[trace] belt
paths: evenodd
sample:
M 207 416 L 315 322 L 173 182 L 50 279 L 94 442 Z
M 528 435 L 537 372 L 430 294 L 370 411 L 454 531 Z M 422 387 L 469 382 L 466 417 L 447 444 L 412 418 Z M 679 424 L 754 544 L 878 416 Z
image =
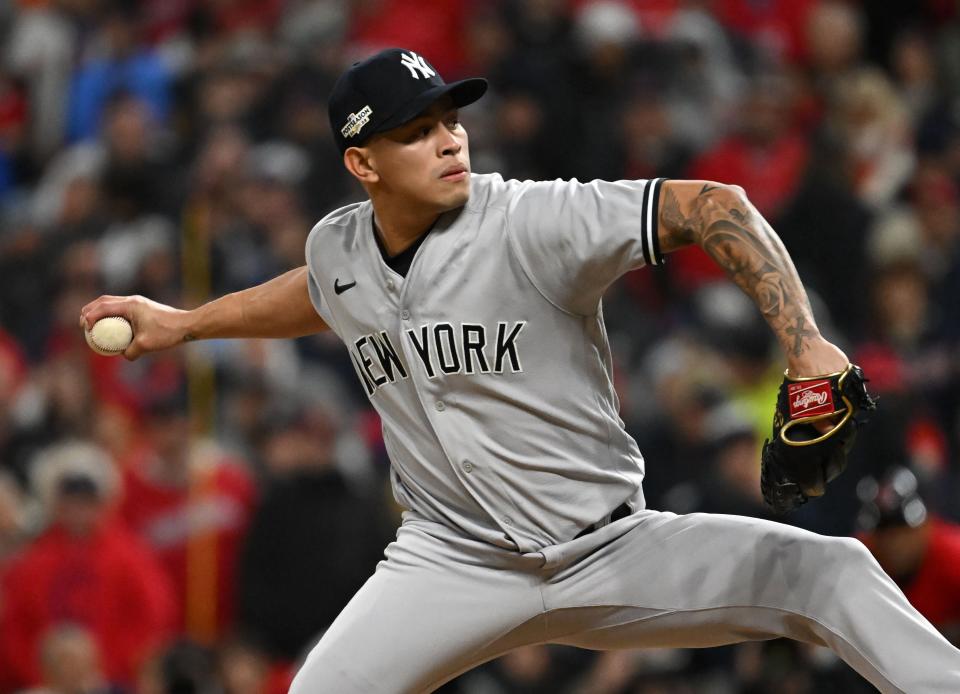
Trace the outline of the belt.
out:
M 582 537 L 610 523 L 631 515 L 631 509 L 626 501 L 616 508 L 607 516 L 595 523 L 587 526 L 576 535 L 575 539 Z

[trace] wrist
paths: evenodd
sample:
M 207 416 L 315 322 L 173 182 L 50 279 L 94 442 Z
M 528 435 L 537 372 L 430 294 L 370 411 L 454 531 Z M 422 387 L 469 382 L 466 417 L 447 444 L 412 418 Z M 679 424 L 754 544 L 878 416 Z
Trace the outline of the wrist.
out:
M 805 333 L 800 339 L 793 338 L 781 343 L 787 360 L 788 364 L 802 364 L 823 349 L 827 341 L 820 335 L 819 331 L 810 331 Z
M 816 376 L 840 372 L 848 366 L 849 360 L 845 354 L 837 347 L 818 334 L 805 341 L 803 350 L 798 354 L 792 351 L 787 351 L 787 374 L 791 377 L 797 378 L 811 376 Z
M 193 341 L 201 338 L 201 322 L 200 309 L 186 310 L 174 309 L 169 317 L 170 322 L 169 324 L 171 332 L 176 335 L 178 343 Z

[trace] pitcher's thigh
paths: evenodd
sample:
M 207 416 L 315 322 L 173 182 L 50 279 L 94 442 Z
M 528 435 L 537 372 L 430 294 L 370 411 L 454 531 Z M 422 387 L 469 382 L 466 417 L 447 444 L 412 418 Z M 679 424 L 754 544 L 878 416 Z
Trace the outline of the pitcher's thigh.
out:
M 827 537 L 777 523 L 736 516 L 708 514 L 679 515 L 645 510 L 646 518 L 629 532 L 557 574 L 544 592 L 548 611 L 601 606 L 624 606 L 641 609 L 639 614 L 651 616 L 667 612 L 742 607 L 760 607 L 816 615 L 844 584 L 856 585 L 856 574 L 862 567 L 855 540 Z
M 741 517 L 704 514 L 681 516 L 653 512 L 627 534 L 555 576 L 545 593 L 552 641 L 598 649 L 667 646 L 705 646 L 782 636 L 827 646 L 883 692 L 960 692 L 960 654 L 914 609 L 861 543 L 853 539 L 822 536 L 780 524 Z
M 291 694 L 405 693 L 430 691 L 443 682 L 509 648 L 542 639 L 540 594 L 523 575 L 460 564 L 399 565 L 386 561 L 361 588 L 310 653 L 291 686 Z

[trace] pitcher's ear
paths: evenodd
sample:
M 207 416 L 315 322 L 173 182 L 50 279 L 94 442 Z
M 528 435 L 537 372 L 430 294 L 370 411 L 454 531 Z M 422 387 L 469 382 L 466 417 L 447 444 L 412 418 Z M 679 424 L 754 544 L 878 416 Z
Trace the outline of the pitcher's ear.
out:
M 343 157 L 344 165 L 350 173 L 362 183 L 375 183 L 380 179 L 376 169 L 372 151 L 366 147 L 350 147 L 344 153 Z

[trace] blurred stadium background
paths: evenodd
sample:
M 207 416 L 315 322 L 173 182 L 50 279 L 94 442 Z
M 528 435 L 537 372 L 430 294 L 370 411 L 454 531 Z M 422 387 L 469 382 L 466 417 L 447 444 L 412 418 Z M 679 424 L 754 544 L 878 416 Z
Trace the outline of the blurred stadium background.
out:
M 862 537 L 920 610 L 956 642 L 960 633 L 960 542 L 957 462 L 960 445 L 960 5 L 953 0 L 895 2 L 817 0 L 10 0 L 0 4 L 0 691 L 272 694 L 284 692 L 296 663 L 374 567 L 397 523 L 379 429 L 344 351 L 328 334 L 295 341 L 221 341 L 197 344 L 132 362 L 93 355 L 76 326 L 80 307 L 102 293 L 137 293 L 184 308 L 264 280 L 304 262 L 304 239 L 316 219 L 363 194 L 342 170 L 326 121 L 326 96 L 340 68 L 376 49 L 397 44 L 426 54 L 448 80 L 473 74 L 491 78 L 491 94 L 463 112 L 475 170 L 522 178 L 704 178 L 741 185 L 782 236 L 810 290 L 823 331 L 865 368 L 882 406 L 848 469 L 825 497 L 785 520 L 818 532 Z M 624 276 L 604 300 L 625 420 L 648 460 L 647 497 L 653 508 L 766 515 L 758 493 L 758 458 L 783 364 L 753 306 L 698 251 L 669 256 L 665 267 Z M 549 647 L 525 648 L 444 687 L 448 694 L 856 693 L 871 689 L 827 652 L 781 641 L 709 650 L 596 653 Z

